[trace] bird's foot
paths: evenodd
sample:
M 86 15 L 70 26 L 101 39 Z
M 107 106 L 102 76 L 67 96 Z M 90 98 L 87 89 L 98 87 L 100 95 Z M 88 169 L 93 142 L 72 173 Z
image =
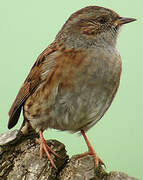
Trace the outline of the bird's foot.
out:
M 89 155 L 93 156 L 95 165 L 95 167 L 98 167 L 99 164 L 104 165 L 104 167 L 106 167 L 102 160 L 98 157 L 91 145 L 84 131 L 82 130 L 81 129 L 81 133 L 84 138 L 85 141 L 88 147 L 88 152 L 82 153 L 84 154 L 79 155 L 79 157 L 83 157 Z
M 43 136 L 42 131 L 40 131 L 39 135 L 40 133 L 40 138 L 38 139 L 36 139 L 36 141 L 39 145 L 40 143 L 40 157 L 43 157 L 43 153 L 45 152 L 47 156 L 48 159 L 53 167 L 56 168 L 56 166 L 53 160 L 53 159 L 50 154 L 51 153 L 55 156 L 59 158 L 61 157 L 58 155 L 48 146 L 46 141 Z
M 94 160 L 95 167 L 98 167 L 99 164 L 103 165 L 104 167 L 105 165 L 101 159 L 99 158 L 95 152 L 95 151 L 88 150 L 90 151 L 83 153 L 78 156 L 78 158 L 81 158 L 88 155 L 93 156 Z

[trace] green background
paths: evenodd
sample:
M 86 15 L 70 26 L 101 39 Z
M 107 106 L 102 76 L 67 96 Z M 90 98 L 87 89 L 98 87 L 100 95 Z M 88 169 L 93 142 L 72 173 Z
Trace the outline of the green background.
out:
M 103 160 L 107 167 L 107 171 L 116 170 L 125 172 L 132 176 L 143 179 L 143 95 L 143 59 L 142 52 L 143 54 L 142 42 L 143 38 L 142 34 L 143 30 L 143 9 L 142 11 L 143 4 L 141 0 L 137 1 L 125 0 L 116 1 L 118 0 L 71 0 L 54 0 L 50 1 L 46 0 L 0 0 L 0 88 L 0 133 L 7 131 L 8 111 L 21 85 L 38 55 L 44 50 L 47 45 L 53 41 L 55 36 L 71 13 L 85 6 L 92 5 L 98 5 L 113 9 L 122 16 L 129 17 L 133 17 L 138 19 L 137 21 L 126 25 L 122 28 L 118 41 L 118 49 L 121 55 L 123 63 L 123 68 L 119 90 L 111 106 L 108 111 L 99 123 L 90 129 L 87 134 L 92 144 L 100 158 Z M 82 137 L 76 134 L 70 134 L 67 132 L 60 132 L 53 130 L 45 131 L 45 137 L 56 139 L 64 143 L 70 156 L 74 154 L 83 152 L 88 150 Z M 22 116 L 18 124 L 15 128 L 19 128 L 22 121 Z

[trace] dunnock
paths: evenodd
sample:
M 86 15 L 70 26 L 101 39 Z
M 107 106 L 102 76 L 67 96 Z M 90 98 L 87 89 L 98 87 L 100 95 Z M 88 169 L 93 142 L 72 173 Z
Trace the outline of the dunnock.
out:
M 53 166 L 56 167 L 49 153 L 50 152 L 57 156 L 55 152 L 47 145 L 42 133 L 45 129 L 52 128 L 63 131 L 78 132 L 80 131 L 86 141 L 89 151 L 80 156 L 91 155 L 94 157 L 96 168 L 99 163 L 104 164 L 98 157 L 87 139 L 85 132 L 99 121 L 109 107 L 117 91 L 120 82 L 121 66 L 121 58 L 116 48 L 116 42 L 119 30 L 122 25 L 136 20 L 134 19 L 121 17 L 113 11 L 102 7 L 94 6 L 89 6 L 78 11 L 71 15 L 57 35 L 53 43 L 52 43 L 41 53 L 23 84 L 9 112 L 9 117 L 8 128 L 12 128 L 18 121 L 22 109 L 23 107 L 24 121 L 23 129 L 29 123 L 40 135 L 38 142 L 40 145 L 40 154 L 42 155 L 44 151 Z

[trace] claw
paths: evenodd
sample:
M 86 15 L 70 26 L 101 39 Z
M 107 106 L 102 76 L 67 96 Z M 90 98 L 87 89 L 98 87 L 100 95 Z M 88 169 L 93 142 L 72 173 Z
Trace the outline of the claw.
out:
M 36 139 L 36 141 L 40 146 L 40 157 L 43 157 L 43 153 L 45 152 L 47 156 L 48 159 L 53 167 L 57 169 L 52 157 L 51 156 L 49 152 L 50 152 L 55 156 L 59 158 L 61 157 L 55 153 L 47 144 L 43 136 L 43 134 L 41 130 L 39 133 L 40 134 L 40 138 L 38 139 Z

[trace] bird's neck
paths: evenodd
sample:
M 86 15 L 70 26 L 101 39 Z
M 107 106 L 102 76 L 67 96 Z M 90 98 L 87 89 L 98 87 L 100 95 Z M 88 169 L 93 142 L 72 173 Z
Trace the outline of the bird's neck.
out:
M 91 37 L 83 35 L 79 34 L 81 35 L 70 33 L 72 34 L 66 34 L 62 33 L 61 36 L 58 36 L 57 40 L 62 44 L 69 49 L 74 49 L 78 50 L 83 49 L 81 50 L 92 48 L 102 48 L 104 49 L 110 47 L 108 46 L 115 48 L 116 46 L 117 35 L 110 32 L 105 32 L 107 33 L 103 33 L 95 37 Z

